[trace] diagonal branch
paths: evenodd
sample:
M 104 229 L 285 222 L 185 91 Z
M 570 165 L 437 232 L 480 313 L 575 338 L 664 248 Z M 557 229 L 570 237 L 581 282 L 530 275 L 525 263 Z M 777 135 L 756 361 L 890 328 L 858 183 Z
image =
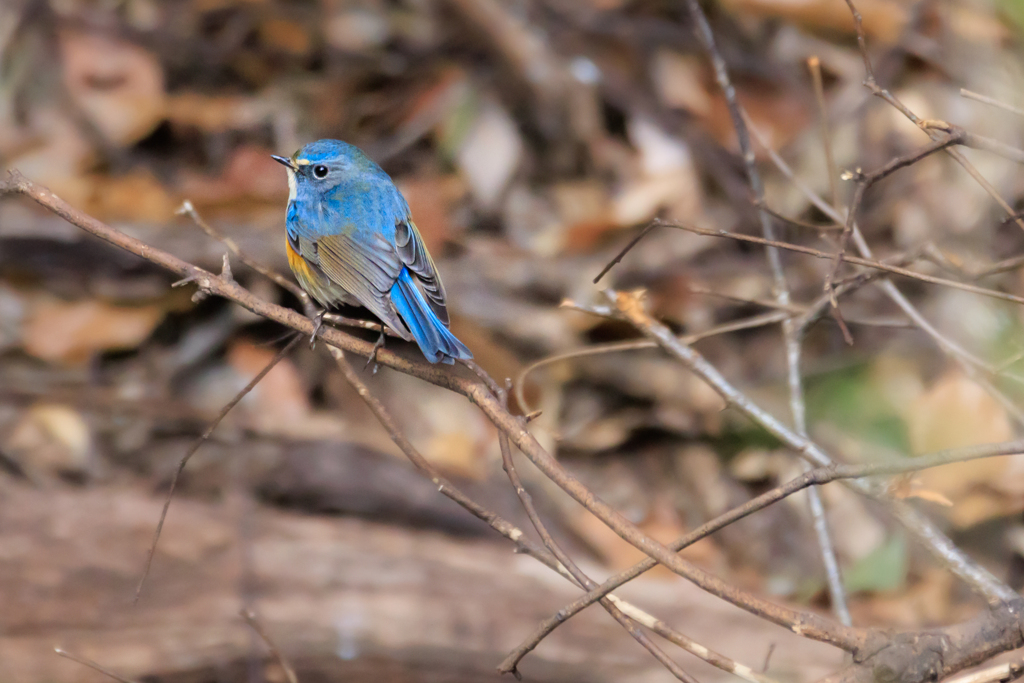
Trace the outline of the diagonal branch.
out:
M 483 381 L 410 359 L 385 349 L 378 356 L 379 363 L 461 394 L 477 405 L 498 429 L 506 434 L 548 477 L 634 546 L 703 589 L 751 613 L 810 638 L 832 644 L 854 653 L 858 661 L 874 661 L 879 657 L 916 652 L 921 647 L 909 637 L 897 647 L 895 642 L 873 631 L 849 628 L 817 615 L 772 604 L 729 585 L 678 558 L 672 551 L 644 534 L 570 475 L 505 409 Z M 76 210 L 45 189 L 12 172 L 8 180 L 0 183 L 0 194 L 20 194 L 29 197 L 80 228 L 111 243 L 193 281 L 206 293 L 227 298 L 262 316 L 309 335 L 314 323 L 301 314 L 259 299 L 232 280 L 213 274 L 128 236 Z M 999 637 L 986 639 L 971 650 L 966 642 L 946 660 L 945 672 L 952 672 L 1021 643 L 1019 597 L 959 552 L 950 541 L 907 505 L 892 505 L 895 517 L 969 584 L 976 587 L 995 605 L 1007 605 L 963 625 L 964 633 L 997 633 Z M 743 411 L 798 452 L 819 465 L 831 462 L 827 454 L 812 442 L 797 435 L 748 400 L 743 402 Z M 329 345 L 367 357 L 371 352 L 372 344 L 330 328 L 321 335 Z M 719 391 L 739 395 L 704 359 L 694 353 L 690 367 Z M 657 329 L 644 330 L 668 349 L 678 342 L 666 328 L 656 324 Z M 521 537 L 511 528 L 506 533 Z
M 727 402 L 813 464 L 820 466 L 830 465 L 833 461 L 823 449 L 805 436 L 796 433 L 740 392 L 713 366 L 697 351 L 679 342 L 670 330 L 647 314 L 637 297 L 605 290 L 607 296 L 614 301 L 622 316 L 645 335 L 659 342 L 663 349 L 679 360 L 707 383 Z M 959 577 L 974 588 L 993 605 L 1012 603 L 1020 599 L 1015 592 L 965 555 L 926 518 L 908 505 L 889 501 L 889 507 L 894 516 Z M 860 480 L 847 482 L 851 488 L 871 497 L 879 498 L 878 494 Z
M 499 443 L 503 467 L 532 524 L 540 536 L 545 547 L 556 557 L 564 571 L 570 575 L 576 584 L 589 591 L 598 585 L 585 574 L 551 536 L 534 505 L 531 496 L 522 483 L 515 466 L 507 435 L 499 434 Z M 604 596 L 599 601 L 602 607 L 642 646 L 646 649 L 674 676 L 684 683 L 697 683 L 695 679 L 672 660 L 640 629 L 636 622 L 625 615 L 618 605 L 620 601 L 609 596 Z M 521 679 L 517 667 L 519 662 L 526 653 L 514 653 L 498 666 L 499 673 L 511 673 Z M 504 392 L 501 398 L 503 403 L 508 402 Z
M 872 463 L 855 465 L 837 464 L 813 468 L 783 484 L 761 494 L 705 523 L 673 542 L 669 547 L 678 552 L 715 532 L 802 490 L 840 480 L 877 476 L 902 474 L 919 471 L 952 463 L 1016 454 L 1024 452 L 1024 439 L 1002 443 L 947 450 L 892 463 Z M 658 563 L 648 558 L 611 577 L 599 586 L 561 608 L 557 613 L 541 624 L 525 643 L 539 642 L 557 627 L 604 596 L 655 567 Z
M 399 428 L 385 407 L 373 394 L 345 358 L 342 350 L 328 345 L 328 349 L 346 380 L 364 401 L 395 443 L 415 466 L 438 486 L 439 491 L 463 507 L 517 545 L 519 551 L 531 556 L 578 585 L 591 588 L 597 586 L 584 576 L 571 571 L 575 566 L 550 537 L 516 473 L 512 481 L 547 548 L 541 548 L 526 539 L 522 531 L 496 514 L 472 500 L 444 478 L 418 451 Z M 750 669 L 710 650 L 679 634 L 642 610 L 614 596 L 607 596 L 613 617 L 681 681 L 693 680 L 628 620 L 640 621 L 671 641 L 715 665 L 741 676 L 752 683 L 772 683 L 770 679 L 758 675 Z M 516 666 L 529 649 L 509 663 L 512 657 L 506 659 L 498 669 L 504 673 L 516 673 Z M 510 462 L 511 455 L 506 434 L 500 435 L 503 460 Z M 589 586 L 580 581 L 581 577 L 589 582 Z M 485 382 L 493 384 L 487 376 Z M 509 471 L 515 474 L 514 465 Z
M 479 407 L 494 425 L 509 436 L 514 444 L 551 480 L 629 543 L 704 590 L 764 619 L 798 632 L 807 637 L 854 652 L 864 644 L 864 633 L 817 615 L 778 605 L 739 589 L 682 559 L 662 544 L 649 537 L 619 512 L 595 495 L 543 448 L 501 404 L 484 383 L 420 361 L 413 361 L 383 348 L 377 355 L 378 363 L 462 394 Z M 75 209 L 48 190 L 12 171 L 8 180 L 0 184 L 0 194 L 20 194 L 28 197 L 75 225 L 108 242 L 137 255 L 195 282 L 202 292 L 230 299 L 258 315 L 307 334 L 313 332 L 313 322 L 300 314 L 260 299 L 234 281 L 223 278 L 131 237 Z M 328 345 L 369 358 L 373 345 L 335 329 L 321 330 L 321 337 Z

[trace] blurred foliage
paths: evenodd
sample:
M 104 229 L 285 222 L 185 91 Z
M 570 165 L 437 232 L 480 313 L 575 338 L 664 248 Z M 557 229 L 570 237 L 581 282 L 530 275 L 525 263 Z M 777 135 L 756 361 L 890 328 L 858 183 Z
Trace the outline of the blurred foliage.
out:
M 73 205 L 200 266 L 219 270 L 225 248 L 176 212 L 184 200 L 256 260 L 286 273 L 283 224 L 288 189 L 283 169 L 269 158 L 325 136 L 359 144 L 390 173 L 404 193 L 447 287 L 454 330 L 493 377 L 513 377 L 537 359 L 638 336 L 622 323 L 584 312 L 607 304 L 591 280 L 643 225 L 656 218 L 746 234 L 761 233 L 728 111 L 687 17 L 676 2 L 613 0 L 10 0 L 0 3 L 0 163 L 46 185 Z M 34 491 L 44 506 L 48 487 L 129 487 L 148 494 L 166 480 L 186 442 L 270 359 L 283 331 L 219 301 L 196 303 L 164 273 L 88 239 L 25 202 L 3 201 L 0 212 L 0 482 Z M 879 460 L 1013 437 L 1021 428 L 1023 316 L 1018 306 L 892 277 L 945 343 L 935 344 L 871 284 L 838 300 L 854 346 L 828 314 L 810 328 L 801 349 L 810 435 L 844 462 Z M 575 356 L 531 371 L 523 389 L 531 409 L 543 410 L 530 429 L 601 496 L 665 542 L 801 472 L 802 464 L 674 360 L 651 349 Z M 802 190 L 755 148 L 773 210 L 783 239 L 830 251 L 837 234 L 807 196 L 810 191 L 831 200 L 830 174 L 876 167 L 927 142 L 921 131 L 868 91 L 847 5 L 834 0 L 725 0 L 707 7 L 716 37 L 752 126 L 789 162 Z M 398 475 L 381 475 L 394 491 L 350 485 L 398 451 L 323 354 L 302 348 L 283 362 L 219 429 L 222 441 L 189 466 L 183 494 L 226 499 L 240 476 L 268 510 L 286 506 L 465 533 L 463 526 Z M 878 79 L 922 118 L 946 120 L 1018 148 L 1024 143 L 1024 124 L 1010 112 L 961 97 L 962 86 L 1020 107 L 1024 102 L 1020 40 L 1024 3 L 965 1 L 857 0 Z M 1003 220 L 994 199 L 953 161 L 938 153 L 872 187 L 856 218 L 877 259 L 930 249 L 909 267 L 964 281 L 988 264 L 1024 253 L 1024 232 Z M 774 309 L 772 282 L 762 248 L 660 228 L 649 233 L 600 285 L 645 290 L 652 313 L 682 334 L 705 333 Z M 822 490 L 857 623 L 934 623 L 978 606 L 909 553 L 905 539 L 864 502 L 835 483 Z M 824 602 L 820 560 L 805 503 L 794 497 L 687 549 L 689 559 L 751 589 Z M 1000 527 L 971 550 L 1007 575 L 1018 558 L 1024 495 L 1022 455 L 941 468 L 891 483 L 891 491 L 966 534 L 983 523 Z M 486 488 L 488 501 L 506 495 L 493 428 L 466 400 L 384 370 L 367 378 L 411 440 L 446 471 Z M 739 388 L 781 420 L 791 421 L 779 324 L 712 335 L 694 345 Z M 528 484 L 578 552 L 615 568 L 636 560 L 636 552 L 528 470 Z M 819 297 L 831 261 L 785 254 L 786 277 L 797 308 Z M 1024 192 L 1018 165 L 968 149 L 982 176 L 1017 209 Z M 266 299 L 296 305 L 291 296 L 232 260 L 235 278 Z M 350 454 L 356 476 L 295 454 L 317 448 Z M 1021 295 L 1024 279 L 1013 269 L 980 279 L 979 284 Z M 820 109 L 807 68 L 812 56 L 821 64 L 826 100 Z M 820 123 L 825 116 L 834 168 L 827 168 Z M 975 377 L 955 360 L 954 346 L 979 368 Z M 1008 400 L 995 400 L 978 377 L 1002 387 Z M 853 185 L 840 180 L 836 205 L 847 203 Z

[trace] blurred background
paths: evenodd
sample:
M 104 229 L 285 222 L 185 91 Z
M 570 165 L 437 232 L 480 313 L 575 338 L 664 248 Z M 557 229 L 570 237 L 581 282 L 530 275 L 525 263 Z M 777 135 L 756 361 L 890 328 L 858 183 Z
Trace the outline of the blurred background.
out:
M 193 263 L 218 271 L 226 248 L 177 211 L 185 200 L 252 258 L 286 274 L 283 225 L 288 190 L 284 169 L 270 158 L 327 136 L 363 147 L 398 183 L 447 286 L 453 329 L 494 377 L 518 381 L 533 433 L 594 491 L 663 542 L 801 472 L 800 462 L 657 349 L 585 355 L 523 371 L 537 359 L 638 336 L 625 324 L 579 310 L 606 304 L 592 278 L 644 225 L 656 218 L 758 235 L 757 215 L 723 100 L 682 3 L 657 0 L 6 0 L 0 4 L 0 161 L 101 220 Z M 99 242 L 26 200 L 4 199 L 0 212 L 0 679 L 18 683 L 107 680 L 52 653 L 56 644 L 129 677 L 161 682 L 282 681 L 283 673 L 237 614 L 251 606 L 295 666 L 301 681 L 497 681 L 497 663 L 542 620 L 578 594 L 570 584 L 512 548 L 414 473 L 322 349 L 300 344 L 230 415 L 188 465 L 140 601 L 131 603 L 170 477 L 189 444 L 285 342 L 286 331 L 220 299 L 192 300 L 193 287 L 172 288 L 169 273 Z M 894 279 L 936 329 L 996 369 L 993 381 L 1012 401 L 1003 405 L 965 374 L 873 286 L 841 300 L 853 345 L 827 316 L 809 330 L 803 362 L 811 435 L 840 459 L 860 463 L 1015 437 L 1024 373 L 1021 311 L 1010 303 Z M 848 203 L 853 184 L 840 180 L 833 199 L 829 176 L 860 167 L 870 170 L 928 141 L 916 127 L 867 91 L 848 9 L 842 0 L 723 0 L 704 5 L 753 126 L 805 185 L 831 203 Z M 1024 133 L 1020 116 L 961 96 L 960 87 L 1021 106 L 1020 3 L 1015 0 L 859 0 L 878 79 L 922 118 L 943 119 L 1017 147 Z M 936 154 L 869 190 L 858 221 L 879 259 L 929 247 L 921 271 L 967 280 L 990 264 L 1023 253 L 1024 235 L 986 191 L 949 158 Z M 600 285 L 645 290 L 652 313 L 681 333 L 698 334 L 772 310 L 771 280 L 762 248 L 663 228 L 651 232 Z M 822 489 L 856 624 L 915 628 L 950 623 L 983 608 L 949 573 L 934 565 L 875 507 L 835 484 Z M 968 552 L 1017 589 L 1024 585 L 1024 460 L 1013 456 L 941 468 L 894 482 L 896 495 L 917 501 Z M 527 528 L 500 466 L 495 430 L 464 398 L 383 368 L 362 375 L 421 451 L 476 498 Z M 746 590 L 827 612 L 828 598 L 805 497 L 795 496 L 683 551 L 686 558 Z M 782 680 L 812 680 L 842 664 L 839 654 L 742 613 L 657 570 L 621 593 L 709 646 Z M 529 681 L 662 681 L 671 677 L 596 607 L 556 631 L 521 667 Z M 754 400 L 789 422 L 781 333 L 777 323 L 709 337 L 695 346 Z M 524 464 L 523 475 L 558 537 L 593 577 L 604 577 L 639 560 L 639 554 Z M 759 151 L 771 209 L 804 225 L 779 221 L 782 238 L 829 251 L 838 235 L 828 218 Z M 785 253 L 783 260 L 795 303 L 817 298 L 831 262 Z M 992 186 L 1016 210 L 1024 192 L 1018 168 L 998 156 L 964 150 Z M 263 298 L 298 308 L 295 298 L 233 259 L 233 276 Z M 1024 295 L 1021 273 L 1013 267 L 977 282 Z M 704 682 L 729 678 L 679 652 L 680 663 Z M 807 60 L 819 59 L 825 98 L 818 104 Z M 835 166 L 826 163 L 823 118 Z

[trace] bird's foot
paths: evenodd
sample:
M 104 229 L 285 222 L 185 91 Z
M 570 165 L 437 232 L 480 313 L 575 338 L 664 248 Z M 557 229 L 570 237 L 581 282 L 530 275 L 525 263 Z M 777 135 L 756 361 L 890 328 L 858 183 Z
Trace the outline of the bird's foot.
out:
M 374 366 L 371 374 L 376 374 L 378 367 L 376 360 L 379 349 L 384 347 L 386 337 L 383 326 L 379 337 L 373 346 L 364 370 L 369 367 L 372 362 Z
M 310 338 L 310 348 L 314 349 L 319 332 L 323 325 L 325 313 L 327 312 L 326 309 L 320 311 L 313 319 L 313 325 L 314 323 L 313 331 Z

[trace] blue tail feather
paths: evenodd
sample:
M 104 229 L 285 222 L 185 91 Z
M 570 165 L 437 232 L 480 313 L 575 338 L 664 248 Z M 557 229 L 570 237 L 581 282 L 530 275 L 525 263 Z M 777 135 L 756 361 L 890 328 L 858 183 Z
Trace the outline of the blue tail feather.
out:
M 408 270 L 403 268 L 397 280 L 390 290 L 391 300 L 396 310 L 410 331 L 427 360 L 432 363 L 441 362 L 452 365 L 455 359 L 469 359 L 473 357 L 469 349 L 452 334 L 431 309 L 415 284 Z

